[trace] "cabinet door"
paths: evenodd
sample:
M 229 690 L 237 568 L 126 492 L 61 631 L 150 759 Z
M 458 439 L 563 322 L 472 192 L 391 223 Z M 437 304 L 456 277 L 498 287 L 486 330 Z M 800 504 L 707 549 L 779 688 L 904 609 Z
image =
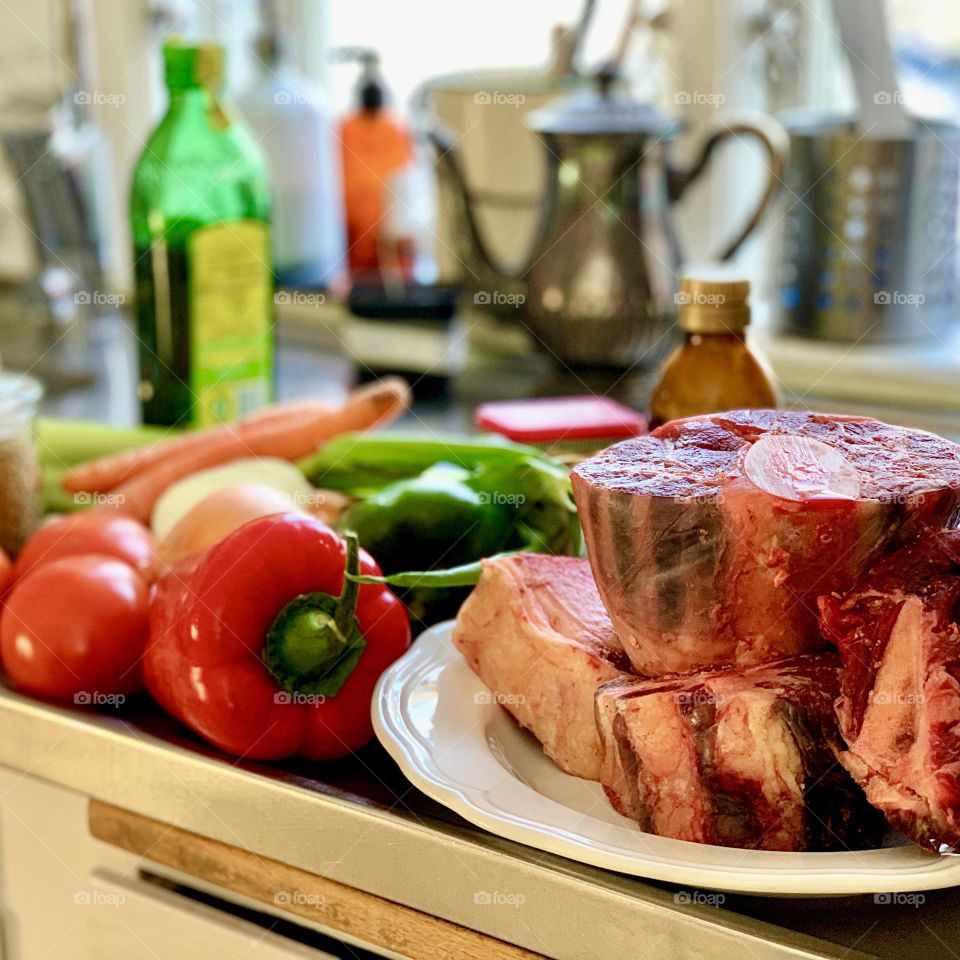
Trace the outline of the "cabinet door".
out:
M 153 960 L 182 960 L 186 957 L 202 957 L 208 960 L 303 960 L 337 960 L 331 954 L 305 946 L 214 908 L 184 898 L 147 882 L 125 879 L 107 872 L 96 871 L 85 893 L 87 913 L 87 960 L 129 960 L 135 956 Z

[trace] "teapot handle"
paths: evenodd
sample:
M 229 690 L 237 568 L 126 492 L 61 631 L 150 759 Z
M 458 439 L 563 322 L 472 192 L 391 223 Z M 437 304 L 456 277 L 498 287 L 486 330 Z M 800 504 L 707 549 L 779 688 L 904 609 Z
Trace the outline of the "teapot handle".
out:
M 671 201 L 676 201 L 705 170 L 719 145 L 728 138 L 745 134 L 758 140 L 765 150 L 767 162 L 767 181 L 761 197 L 743 227 L 720 251 L 718 260 L 725 261 L 732 257 L 757 226 L 781 187 L 789 157 L 789 137 L 782 125 L 771 117 L 763 114 L 748 112 L 720 115 L 710 123 L 708 133 L 693 164 L 687 169 L 673 168 L 668 171 L 668 188 Z

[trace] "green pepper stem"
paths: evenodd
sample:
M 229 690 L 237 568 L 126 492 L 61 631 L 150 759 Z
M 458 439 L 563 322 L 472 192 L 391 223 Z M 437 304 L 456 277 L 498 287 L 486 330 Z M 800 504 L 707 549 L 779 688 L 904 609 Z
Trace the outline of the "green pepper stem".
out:
M 343 588 L 339 596 L 319 592 L 301 595 L 290 601 L 276 617 L 265 639 L 263 654 L 264 662 L 279 685 L 289 692 L 315 693 L 331 696 L 335 695 L 354 667 L 366 644 L 358 629 L 356 615 L 360 586 L 356 579 L 360 571 L 358 537 L 353 533 L 347 533 Z
M 303 673 L 307 674 L 322 670 L 325 665 L 335 663 L 347 647 L 347 638 L 335 617 L 322 610 L 306 604 L 299 604 L 295 609 L 287 608 L 289 612 L 282 625 L 280 636 L 286 659 Z
M 343 534 L 346 542 L 346 550 L 343 587 L 337 603 L 336 623 L 342 635 L 347 636 L 353 626 L 359 594 L 360 584 L 357 578 L 360 572 L 359 555 L 359 542 L 357 534 L 352 531 L 348 531 Z

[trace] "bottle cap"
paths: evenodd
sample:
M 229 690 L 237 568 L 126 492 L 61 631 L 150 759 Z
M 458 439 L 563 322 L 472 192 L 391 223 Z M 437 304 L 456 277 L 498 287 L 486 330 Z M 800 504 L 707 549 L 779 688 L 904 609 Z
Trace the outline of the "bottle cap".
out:
M 224 50 L 220 45 L 208 43 L 188 45 L 173 41 L 165 44 L 163 50 L 166 83 L 169 89 L 182 89 L 202 87 L 216 92 L 222 86 L 224 74 Z
M 750 308 L 747 301 L 750 293 L 750 282 L 715 270 L 705 269 L 690 272 L 682 278 L 677 301 L 679 306 L 678 321 L 682 329 L 691 333 L 717 334 L 742 332 L 750 322 Z

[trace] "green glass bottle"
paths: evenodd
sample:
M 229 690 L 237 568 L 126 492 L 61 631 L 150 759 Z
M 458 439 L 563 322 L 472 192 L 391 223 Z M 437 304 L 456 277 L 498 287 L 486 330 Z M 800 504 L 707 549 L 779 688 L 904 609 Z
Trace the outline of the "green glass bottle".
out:
M 203 426 L 231 421 L 269 402 L 273 396 L 273 287 L 269 235 L 269 192 L 265 167 L 251 138 L 223 109 L 219 97 L 223 79 L 223 51 L 219 46 L 169 43 L 164 47 L 166 82 L 170 96 L 169 109 L 149 139 L 135 169 L 132 186 L 131 213 L 135 260 L 137 329 L 140 342 L 140 394 L 144 423 Z

